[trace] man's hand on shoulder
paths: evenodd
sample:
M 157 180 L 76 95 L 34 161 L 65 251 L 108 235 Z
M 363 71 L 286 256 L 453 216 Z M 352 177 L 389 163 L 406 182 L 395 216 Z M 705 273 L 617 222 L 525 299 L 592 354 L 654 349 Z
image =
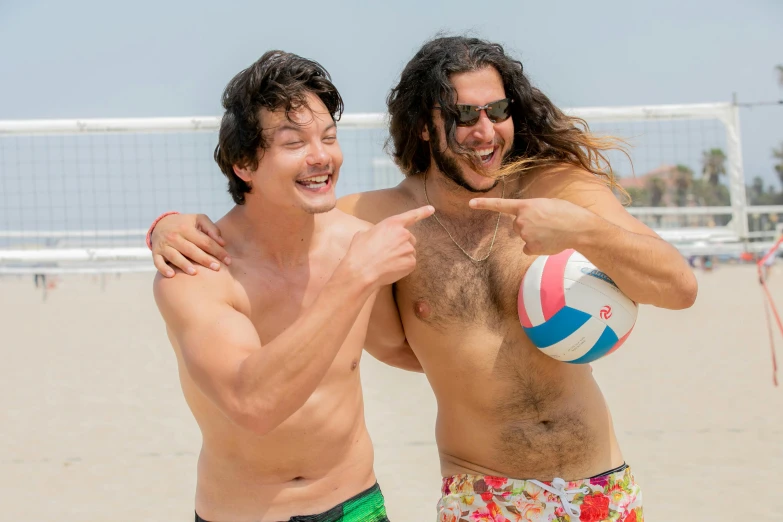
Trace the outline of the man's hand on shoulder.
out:
M 216 271 L 220 269 L 219 259 L 227 265 L 231 262 L 230 258 L 224 248 L 225 242 L 221 236 L 218 228 L 205 214 L 177 214 L 164 217 L 154 225 L 150 232 L 150 245 L 154 263 L 159 272 L 167 277 L 174 277 L 175 271 L 169 264 L 190 275 L 195 275 L 198 271 L 193 262 Z

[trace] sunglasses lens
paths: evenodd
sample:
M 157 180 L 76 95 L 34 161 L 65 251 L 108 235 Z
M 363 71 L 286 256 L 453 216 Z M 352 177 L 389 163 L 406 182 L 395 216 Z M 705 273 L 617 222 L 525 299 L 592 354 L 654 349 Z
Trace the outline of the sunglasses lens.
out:
M 487 109 L 487 114 L 490 119 L 495 122 L 500 122 L 504 121 L 508 118 L 510 114 L 509 109 L 509 100 L 501 100 L 494 103 L 491 107 Z
M 476 111 L 474 106 L 466 105 L 458 105 L 459 115 L 459 120 L 458 125 L 463 126 L 472 126 L 478 121 L 480 113 Z

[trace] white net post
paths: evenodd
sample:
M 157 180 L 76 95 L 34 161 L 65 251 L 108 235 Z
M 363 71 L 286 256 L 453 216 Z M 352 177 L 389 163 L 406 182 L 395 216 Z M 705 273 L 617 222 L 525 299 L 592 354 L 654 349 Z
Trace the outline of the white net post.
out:
M 726 128 L 727 160 L 727 168 L 729 179 L 729 188 L 731 197 L 732 221 L 739 237 L 744 241 L 749 238 L 749 229 L 746 208 L 746 190 L 742 158 L 741 137 L 739 119 L 739 107 L 735 104 L 725 106 L 722 120 Z

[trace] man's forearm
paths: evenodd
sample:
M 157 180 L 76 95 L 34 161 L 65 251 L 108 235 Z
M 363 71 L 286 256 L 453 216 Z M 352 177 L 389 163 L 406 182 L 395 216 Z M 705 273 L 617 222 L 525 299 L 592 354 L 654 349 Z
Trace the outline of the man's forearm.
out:
M 582 234 L 576 239 L 574 248 L 586 257 L 599 269 L 606 273 L 629 298 L 639 303 L 674 309 L 685 308 L 692 305 L 696 291 L 691 270 L 677 249 L 662 239 L 629 231 L 613 224 L 596 215 L 595 222 L 588 233 Z
M 346 277 L 333 276 L 310 306 L 281 334 L 245 360 L 239 369 L 237 396 L 241 400 L 244 420 L 261 433 L 273 429 L 301 407 L 320 383 L 350 331 L 373 289 L 369 286 Z

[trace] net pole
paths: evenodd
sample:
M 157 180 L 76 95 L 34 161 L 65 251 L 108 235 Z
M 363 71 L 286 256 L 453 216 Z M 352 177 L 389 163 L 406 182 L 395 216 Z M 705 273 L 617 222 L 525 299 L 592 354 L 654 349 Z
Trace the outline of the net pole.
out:
M 725 126 L 726 130 L 727 158 L 727 166 L 733 226 L 741 240 L 747 241 L 749 230 L 748 226 L 745 183 L 742 159 L 739 106 L 734 104 L 726 107 L 724 115 L 721 119 Z

